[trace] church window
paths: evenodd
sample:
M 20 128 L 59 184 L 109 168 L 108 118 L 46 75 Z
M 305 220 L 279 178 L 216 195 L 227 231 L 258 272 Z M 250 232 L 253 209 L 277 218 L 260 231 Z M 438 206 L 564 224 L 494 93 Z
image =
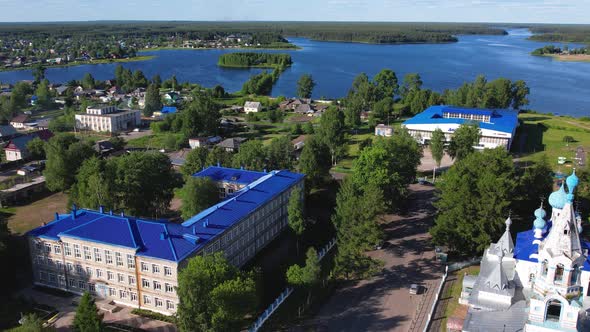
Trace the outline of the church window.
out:
M 545 277 L 547 276 L 548 270 L 548 264 L 547 260 L 544 260 L 542 263 L 542 276 Z
M 553 321 L 559 321 L 560 319 L 562 306 L 560 301 L 556 300 L 550 300 L 547 305 L 546 318 L 546 320 Z
M 563 280 L 564 268 L 563 264 L 557 264 L 555 272 L 554 282 L 562 282 Z
M 574 285 L 578 282 L 579 278 L 580 270 L 578 266 L 579 265 L 574 265 L 573 270 L 571 274 L 571 284 Z

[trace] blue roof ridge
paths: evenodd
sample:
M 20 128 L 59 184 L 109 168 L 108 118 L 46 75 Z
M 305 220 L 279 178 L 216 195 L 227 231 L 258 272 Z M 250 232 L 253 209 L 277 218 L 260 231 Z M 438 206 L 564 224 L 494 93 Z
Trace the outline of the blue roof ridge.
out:
M 162 224 L 163 227 L 166 234 L 166 239 L 168 242 L 170 246 L 172 252 L 173 258 L 174 256 L 175 261 L 178 261 L 178 258 L 176 253 L 176 249 L 173 243 L 166 224 Z
M 79 225 L 57 234 L 59 236 L 63 235 L 62 234 L 67 236 L 69 232 L 71 232 L 77 229 L 92 223 L 105 217 L 107 216 L 101 216 L 97 218 L 95 218 Z M 75 220 L 74 218 L 73 220 Z
M 262 177 L 251 183 L 238 191 L 236 195 L 229 199 L 227 199 L 208 208 L 204 210 L 182 223 L 182 226 L 186 227 L 191 226 L 196 223 L 202 220 L 216 210 L 226 205 L 234 200 L 237 200 L 238 198 L 249 190 L 253 188 L 279 173 L 279 171 L 272 171 Z

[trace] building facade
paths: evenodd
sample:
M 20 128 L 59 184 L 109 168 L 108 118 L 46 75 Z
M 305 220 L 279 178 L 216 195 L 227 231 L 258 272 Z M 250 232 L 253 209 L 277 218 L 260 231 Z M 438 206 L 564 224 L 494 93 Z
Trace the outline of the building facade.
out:
M 587 314 L 590 310 L 590 262 L 589 257 L 590 243 L 582 238 L 582 219 L 574 210 L 574 193 L 579 181 L 575 172 L 566 179 L 567 193 L 563 182 L 560 189 L 548 196 L 552 211 L 547 221 L 547 214 L 542 206 L 534 212 L 534 220 L 532 229 L 517 234 L 515 246 L 510 231 L 511 219 L 506 220 L 506 231 L 497 243 L 492 243 L 485 252 L 481 262 L 480 274 L 476 277 L 466 278 L 463 283 L 462 302 L 470 306 L 467 317 L 464 323 L 463 331 L 490 331 L 494 330 L 536 332 L 565 331 L 590 331 L 590 320 Z
M 432 134 L 437 128 L 442 130 L 445 135 L 446 141 L 450 141 L 454 132 L 460 125 L 472 123 L 478 125 L 481 135 L 479 143 L 474 147 L 477 149 L 503 147 L 509 150 L 518 126 L 518 115 L 517 111 L 505 110 L 476 109 L 439 105 L 430 107 L 421 113 L 406 121 L 402 124 L 415 139 L 422 144 L 426 144 L 431 140 Z
M 247 113 L 254 113 L 259 112 L 262 110 L 262 106 L 260 102 L 250 101 L 246 101 L 244 105 L 244 112 Z
M 287 226 L 287 206 L 291 191 L 294 187 L 303 187 L 303 175 L 284 171 L 265 173 L 217 168 L 219 178 L 211 178 L 215 181 L 220 181 L 231 174 L 252 180 L 230 197 L 180 224 L 163 221 L 140 219 L 105 211 L 102 207 L 99 211 L 73 208 L 70 214 L 56 215 L 54 220 L 28 233 L 31 259 L 33 263 L 34 283 L 79 294 L 88 291 L 96 297 L 117 304 L 150 310 L 166 314 L 174 314 L 179 300 L 176 293 L 178 273 L 191 257 L 222 251 L 230 262 L 241 267 L 278 235 Z M 210 176 L 203 174 L 194 176 Z
M 76 128 L 83 130 L 90 130 L 98 132 L 117 132 L 134 129 L 141 124 L 141 115 L 139 110 L 119 110 L 114 106 L 102 106 L 98 107 L 88 107 L 86 114 L 75 114 Z

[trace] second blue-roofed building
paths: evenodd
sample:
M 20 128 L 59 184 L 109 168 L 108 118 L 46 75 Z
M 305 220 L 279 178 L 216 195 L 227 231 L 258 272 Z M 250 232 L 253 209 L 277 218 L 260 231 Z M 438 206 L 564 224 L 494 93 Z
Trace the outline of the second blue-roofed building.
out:
M 178 273 L 191 257 L 223 251 L 228 261 L 237 266 L 243 266 L 287 227 L 287 205 L 293 189 L 297 187 L 303 189 L 304 175 L 284 170 L 268 172 L 259 172 L 219 167 L 209 167 L 193 176 L 212 178 L 223 191 L 224 199 L 180 224 L 159 220 L 148 220 L 110 212 L 101 207 L 98 211 L 73 208 L 70 214 L 56 215 L 54 219 L 28 233 L 30 252 L 33 264 L 33 279 L 35 284 L 77 293 L 89 292 L 97 298 L 123 305 L 150 310 L 170 315 L 175 313 L 178 303 L 176 291 Z
M 475 147 L 480 149 L 502 147 L 509 149 L 515 136 L 518 125 L 518 111 L 468 108 L 440 105 L 430 107 L 412 118 L 405 121 L 402 126 L 406 128 L 410 134 L 423 144 L 428 144 L 435 129 L 440 128 L 445 134 L 446 140 L 449 142 L 455 130 L 461 125 L 467 123 L 474 123 L 479 126 L 481 134 L 479 144 Z

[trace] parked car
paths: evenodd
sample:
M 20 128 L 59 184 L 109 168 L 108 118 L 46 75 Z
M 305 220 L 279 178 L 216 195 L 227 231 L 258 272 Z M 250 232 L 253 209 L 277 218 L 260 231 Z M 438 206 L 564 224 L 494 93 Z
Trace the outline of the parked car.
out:
M 419 294 L 420 286 L 416 284 L 411 284 L 410 286 L 409 293 L 415 295 Z

